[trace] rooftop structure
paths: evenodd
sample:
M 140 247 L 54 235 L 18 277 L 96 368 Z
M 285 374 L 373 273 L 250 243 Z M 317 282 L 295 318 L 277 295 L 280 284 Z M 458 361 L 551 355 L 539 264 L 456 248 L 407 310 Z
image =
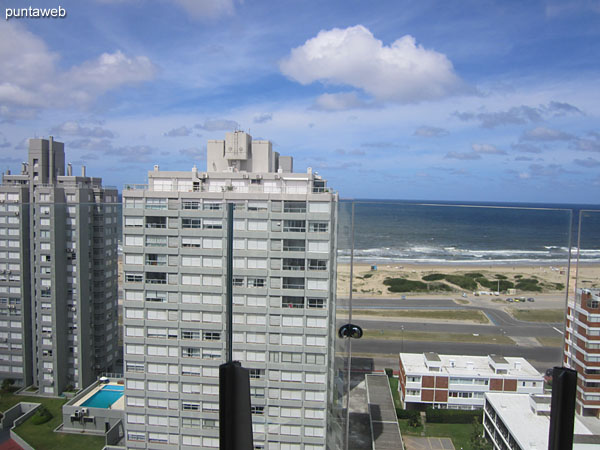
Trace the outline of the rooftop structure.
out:
M 544 450 L 548 448 L 551 396 L 508 393 L 485 393 L 484 419 L 483 423 L 486 436 L 493 444 L 495 450 L 511 449 L 518 450 Z M 600 436 L 596 435 L 585 426 L 580 418 L 576 416 L 574 430 L 574 450 L 590 450 L 598 448 L 600 444 Z
M 70 163 L 65 170 L 64 144 L 50 139 L 29 139 L 28 162 L 23 162 L 20 174 L 4 174 L 0 189 L 0 254 L 0 378 L 13 378 L 18 386 L 37 386 L 41 395 L 60 395 L 67 387 L 82 388 L 93 382 L 99 373 L 112 370 L 118 355 L 117 308 L 117 189 L 103 188 L 101 179 L 87 176 L 83 166 L 81 176 L 73 176 Z
M 483 356 L 443 355 L 430 352 L 425 354 L 400 353 L 399 389 L 401 400 L 405 408 L 418 408 L 426 406 L 454 409 L 473 409 L 482 408 L 484 403 L 484 393 L 490 391 L 499 391 L 537 393 L 543 393 L 543 377 L 528 361 L 520 357 L 504 357 L 496 355 Z

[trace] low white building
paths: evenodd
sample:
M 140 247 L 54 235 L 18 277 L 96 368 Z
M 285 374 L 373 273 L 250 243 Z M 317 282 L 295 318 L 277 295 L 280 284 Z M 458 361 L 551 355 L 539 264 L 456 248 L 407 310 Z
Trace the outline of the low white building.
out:
M 548 448 L 551 395 L 538 395 L 499 393 L 486 393 L 483 423 L 486 437 L 492 442 L 495 450 L 513 449 L 518 450 L 543 450 Z M 600 436 L 591 431 L 577 415 L 575 419 L 573 450 L 590 450 L 600 448 Z
M 404 408 L 408 409 L 429 406 L 445 409 L 479 409 L 484 407 L 484 393 L 493 391 L 538 394 L 543 393 L 543 377 L 528 361 L 521 357 L 504 357 L 496 355 L 483 356 L 445 355 L 430 352 L 421 354 L 413 353 L 401 353 L 399 360 L 399 395 Z

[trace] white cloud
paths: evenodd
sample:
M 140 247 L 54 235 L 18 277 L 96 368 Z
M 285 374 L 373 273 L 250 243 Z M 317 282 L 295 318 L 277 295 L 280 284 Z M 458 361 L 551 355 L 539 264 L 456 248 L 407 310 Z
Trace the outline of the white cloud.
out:
M 350 109 L 364 107 L 365 103 L 361 100 L 360 100 L 355 92 L 349 92 L 347 93 L 323 94 L 316 99 L 312 109 L 330 111 L 337 111 Z
M 138 83 L 152 79 L 156 71 L 155 67 L 147 57 L 143 56 L 128 57 L 118 50 L 113 53 L 104 53 L 95 59 L 86 61 L 65 71 L 61 71 L 58 67 L 59 54 L 50 51 L 42 40 L 16 22 L 0 22 L 0 101 L 3 105 L 0 112 L 5 117 L 14 118 L 31 117 L 38 110 L 50 107 L 55 108 L 74 106 L 86 106 L 104 93 L 127 84 Z
M 265 123 L 271 121 L 273 116 L 272 115 L 271 113 L 265 113 L 258 115 L 253 118 L 253 122 L 256 123 Z
M 537 127 L 523 133 L 520 140 L 535 141 L 567 141 L 571 140 L 575 137 L 571 135 L 558 130 L 552 129 L 545 127 Z
M 207 119 L 203 124 L 199 124 L 195 125 L 195 128 L 204 130 L 209 131 L 223 131 L 221 130 L 229 131 L 233 131 L 240 128 L 240 125 L 236 121 L 224 119 Z
M 164 134 L 165 136 L 170 137 L 181 137 L 190 136 L 193 130 L 191 128 L 184 126 L 183 126 L 176 128 L 172 129 Z
M 68 121 L 52 128 L 50 132 L 60 136 L 65 135 L 99 138 L 113 138 L 116 136 L 111 131 L 98 126 L 90 127 L 81 126 L 79 123 L 72 121 Z
M 288 57 L 280 62 L 280 69 L 283 74 L 304 85 L 320 80 L 325 84 L 348 85 L 363 90 L 379 101 L 389 101 L 406 103 L 443 98 L 466 90 L 466 86 L 455 73 L 451 62 L 444 54 L 424 48 L 416 43 L 412 36 L 406 35 L 386 46 L 361 24 L 350 28 L 320 31 L 316 37 L 308 40 L 303 45 L 293 49 Z
M 421 137 L 440 137 L 448 135 L 450 133 L 446 130 L 438 127 L 426 126 L 422 126 L 415 130 L 414 135 Z
M 195 18 L 213 18 L 225 15 L 231 15 L 234 11 L 234 4 L 233 0 L 171 0 L 185 10 L 189 14 Z
M 229 15 L 233 14 L 235 9 L 233 0 L 164 0 L 163 2 L 170 2 L 177 5 L 190 15 L 196 19 L 209 18 L 215 18 L 224 15 Z M 97 2 L 107 4 L 130 3 L 135 2 L 139 0 L 96 0 Z
M 470 160 L 474 160 L 481 159 L 481 155 L 479 153 L 475 152 L 448 152 L 445 156 L 446 159 Z
M 493 145 L 487 144 L 472 144 L 472 148 L 474 152 L 481 154 L 506 155 L 506 151 L 499 149 Z

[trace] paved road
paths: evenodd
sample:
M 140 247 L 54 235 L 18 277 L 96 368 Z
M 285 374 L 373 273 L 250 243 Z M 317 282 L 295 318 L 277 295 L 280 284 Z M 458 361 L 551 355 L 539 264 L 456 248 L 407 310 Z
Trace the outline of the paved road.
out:
M 371 339 L 369 340 L 353 340 L 352 347 L 353 353 L 390 354 L 397 354 L 401 352 L 413 353 L 436 352 L 442 354 L 455 354 L 479 356 L 493 354 L 505 356 L 520 356 L 526 359 L 540 371 L 555 365 L 560 365 L 562 349 L 557 347 L 526 347 L 511 345 L 484 344 L 468 343 L 408 341 L 378 340 Z
M 365 328 L 376 329 L 399 329 L 403 325 L 405 330 L 418 331 L 465 332 L 473 333 L 498 335 L 505 334 L 510 337 L 559 337 L 562 331 L 563 323 L 535 323 L 516 320 L 509 314 L 498 307 L 491 307 L 475 305 L 460 305 L 449 299 L 408 299 L 404 300 L 398 299 L 380 299 L 353 299 L 353 310 L 362 309 L 393 310 L 417 309 L 438 310 L 478 310 L 483 312 L 489 319 L 492 325 L 456 324 L 444 324 L 408 321 L 404 322 L 400 319 L 392 321 L 387 321 L 383 318 L 373 318 L 373 320 L 353 319 L 353 322 Z M 348 299 L 338 299 L 338 310 L 343 313 L 347 310 Z M 338 321 L 343 321 L 338 315 Z

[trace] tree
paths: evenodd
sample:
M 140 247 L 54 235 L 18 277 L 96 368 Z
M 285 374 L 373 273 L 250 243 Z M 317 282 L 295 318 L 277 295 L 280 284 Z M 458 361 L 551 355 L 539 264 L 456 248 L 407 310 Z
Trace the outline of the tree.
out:
M 491 445 L 484 436 L 483 431 L 483 426 L 480 422 L 478 417 L 475 417 L 472 426 L 473 426 L 471 435 L 470 440 L 472 450 L 493 450 Z

